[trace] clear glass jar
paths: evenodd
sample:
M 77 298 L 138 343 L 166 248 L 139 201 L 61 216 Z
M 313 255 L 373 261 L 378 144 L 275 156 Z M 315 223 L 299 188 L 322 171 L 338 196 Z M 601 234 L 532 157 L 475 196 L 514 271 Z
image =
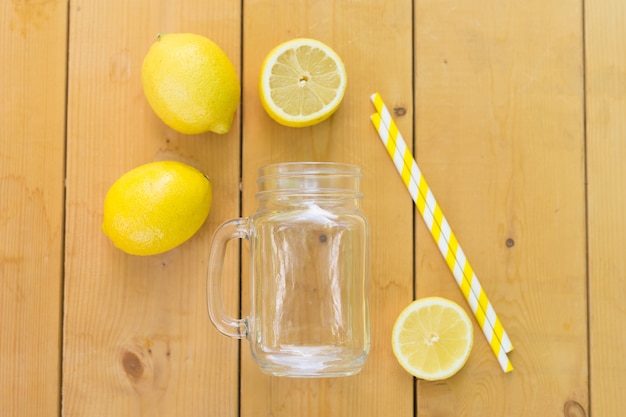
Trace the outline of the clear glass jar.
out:
M 369 319 L 367 302 L 368 274 L 368 227 L 366 218 L 359 208 L 363 196 L 360 190 L 361 171 L 358 166 L 336 163 L 281 163 L 260 168 L 259 175 L 258 210 L 251 218 L 229 220 L 219 227 L 214 237 L 209 264 L 208 306 L 212 323 L 225 335 L 249 339 L 253 357 L 264 372 L 279 376 L 320 377 L 352 375 L 360 371 L 369 352 Z M 224 312 L 221 299 L 221 267 L 226 243 L 233 238 L 250 239 L 251 290 L 250 315 L 243 319 L 234 319 Z

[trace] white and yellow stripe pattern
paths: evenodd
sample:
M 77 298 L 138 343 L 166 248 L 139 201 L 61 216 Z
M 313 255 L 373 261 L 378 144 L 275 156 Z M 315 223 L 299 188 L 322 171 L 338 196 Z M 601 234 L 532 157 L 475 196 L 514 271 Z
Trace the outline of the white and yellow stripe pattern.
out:
M 392 118 L 378 93 L 370 96 L 378 113 L 371 115 L 372 121 L 396 168 L 415 203 L 439 249 L 477 320 L 498 361 L 504 372 L 508 372 L 514 369 L 506 354 L 513 349 L 512 344 L 461 247 L 442 211 Z

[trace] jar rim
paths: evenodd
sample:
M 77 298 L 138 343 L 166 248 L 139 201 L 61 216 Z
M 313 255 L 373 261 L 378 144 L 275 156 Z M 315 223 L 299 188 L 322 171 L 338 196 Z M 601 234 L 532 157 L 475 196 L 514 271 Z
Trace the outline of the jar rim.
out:
M 259 188 L 257 198 L 269 193 L 314 194 L 352 194 L 361 199 L 360 188 L 359 184 L 362 177 L 361 169 L 358 165 L 334 162 L 288 162 L 267 165 L 259 169 L 259 175 L 257 182 Z
M 281 162 L 266 165 L 259 168 L 257 182 L 260 182 L 267 178 L 278 176 L 307 175 L 349 175 L 362 177 L 361 170 L 359 166 L 352 164 L 340 162 Z

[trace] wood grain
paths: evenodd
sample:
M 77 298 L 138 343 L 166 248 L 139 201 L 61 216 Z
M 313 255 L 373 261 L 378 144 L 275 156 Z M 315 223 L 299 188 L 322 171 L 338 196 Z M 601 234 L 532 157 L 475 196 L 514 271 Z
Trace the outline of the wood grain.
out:
M 415 100 L 416 158 L 431 187 L 515 346 L 510 355 L 515 371 L 503 375 L 479 328 L 475 328 L 476 342 L 467 366 L 451 380 L 437 383 L 418 382 L 418 416 L 527 415 L 562 415 L 565 401 L 575 401 L 588 410 L 587 360 L 585 235 L 583 50 L 582 5 L 579 0 L 558 2 L 530 1 L 521 3 L 486 0 L 464 4 L 454 1 L 422 1 L 415 4 Z M 425 226 L 417 223 L 417 296 L 441 295 L 466 305 Z
M 70 31 L 67 168 L 67 221 L 63 374 L 63 416 L 141 415 L 232 416 L 237 414 L 238 345 L 218 335 L 211 326 L 206 311 L 206 270 L 210 237 L 218 223 L 239 213 L 239 122 L 235 121 L 230 133 L 223 136 L 212 134 L 185 136 L 168 129 L 153 113 L 144 97 L 140 79 L 142 60 L 158 33 L 192 32 L 208 36 L 221 46 L 239 69 L 240 62 L 240 6 L 234 2 L 206 1 L 185 1 L 170 3 L 119 0 L 107 2 L 81 1 L 72 2 L 70 12 Z M 215 200 L 208 221 L 194 237 L 179 247 L 162 255 L 147 257 L 130 256 L 115 248 L 101 230 L 103 200 L 109 187 L 125 172 L 146 162 L 165 159 L 179 160 L 196 167 L 211 177 Z M 238 308 L 238 280 L 233 280 L 224 288 L 227 306 Z M 237 275 L 234 266 L 226 269 L 226 273 Z
M 251 357 L 247 343 L 242 345 L 242 416 L 383 416 L 413 416 L 412 378 L 399 367 L 390 349 L 390 335 L 395 316 L 412 300 L 412 205 L 369 120 L 374 110 L 368 96 L 378 90 L 396 105 L 405 107 L 407 116 L 411 114 L 411 56 L 412 44 L 410 2 L 406 1 L 384 4 L 375 1 L 339 2 L 325 0 L 284 2 L 247 1 L 244 5 L 244 58 L 243 215 L 250 215 L 257 209 L 254 197 L 257 168 L 268 163 L 292 161 L 336 161 L 358 164 L 363 170 L 364 211 L 370 220 L 371 267 L 370 303 L 372 348 L 364 369 L 358 376 L 337 379 L 299 380 L 271 377 L 261 374 Z M 296 37 L 313 37 L 327 44 L 337 52 L 344 62 L 348 76 L 347 91 L 341 106 L 331 119 L 313 127 L 298 129 L 282 127 L 269 118 L 260 105 L 257 90 L 258 77 L 264 57 L 275 45 Z M 397 121 L 410 137 L 412 128 L 409 116 Z M 248 296 L 247 279 L 243 279 L 244 312 Z
M 63 258 L 63 182 L 64 172 L 66 45 L 67 10 L 61 1 L 51 1 L 44 5 L 20 2 L 1 2 L 0 10 L 0 135 L 0 329 L 0 416 L 57 416 L 60 409 L 60 349 Z
M 626 292 L 626 270 L 621 242 L 626 230 L 626 223 L 623 208 L 626 203 L 626 177 L 624 135 L 626 128 L 626 47 L 626 30 L 623 23 L 626 16 L 626 7 L 622 1 L 598 1 L 592 0 L 585 3 L 586 62 L 587 131 L 589 259 L 590 358 L 591 414 L 597 416 L 622 414 L 622 408 L 618 400 L 622 394 L 626 372 L 626 359 L 622 353 L 626 350 L 626 334 L 625 330 L 626 309 L 621 298 Z
M 265 0 L 98 1 L 94 0 L 10 1 L 0 3 L 0 415 L 5 416 L 369 416 L 606 416 L 621 415 L 617 400 L 626 381 L 624 310 L 619 297 L 626 292 L 626 270 L 619 240 L 626 232 L 624 147 L 626 100 L 626 7 L 621 0 L 503 1 L 405 0 L 397 1 Z M 223 337 L 212 327 L 206 314 L 205 277 L 210 239 L 217 225 L 230 218 L 254 213 L 257 169 L 266 163 L 304 160 L 353 162 L 363 168 L 364 209 L 370 221 L 372 351 L 362 374 L 347 378 L 300 381 L 263 375 L 250 356 L 248 344 Z M 504 376 L 477 327 L 474 349 L 467 365 L 452 379 L 435 383 L 413 380 L 394 360 L 389 340 L 394 318 L 415 296 L 438 295 L 466 304 L 367 117 L 374 111 L 368 96 L 377 90 L 396 113 L 397 122 L 516 347 L 510 356 L 516 370 Z M 108 188 L 124 172 L 148 161 L 176 159 L 203 169 L 212 179 L 215 199 L 210 217 L 197 236 L 173 251 L 154 257 L 131 257 L 116 249 L 101 231 L 102 205 Z M 242 104 L 230 134 L 183 136 L 165 127 L 149 108 L 141 89 L 140 70 L 143 57 L 159 32 L 195 32 L 216 40 L 236 65 L 242 81 Z M 262 111 L 256 85 L 263 58 L 277 43 L 300 36 L 314 37 L 333 47 L 345 61 L 349 87 L 342 106 L 331 119 L 311 128 L 295 129 L 278 126 Z M 226 260 L 224 298 L 231 315 L 247 314 L 249 253 L 243 243 L 240 287 L 239 250 L 232 244 Z

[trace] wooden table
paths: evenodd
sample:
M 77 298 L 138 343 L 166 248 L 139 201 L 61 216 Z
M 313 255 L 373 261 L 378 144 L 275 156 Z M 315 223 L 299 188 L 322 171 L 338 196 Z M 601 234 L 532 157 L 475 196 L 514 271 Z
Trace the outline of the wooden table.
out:
M 626 141 L 626 6 L 622 0 L 539 0 L 259 1 L 38 0 L 0 2 L 0 416 L 528 416 L 619 416 L 626 377 L 626 309 L 620 299 L 626 294 L 626 269 L 622 239 L 626 232 Z M 284 161 L 343 161 L 363 167 L 364 208 L 371 224 L 371 354 L 361 374 L 347 378 L 312 380 L 276 378 L 262 374 L 251 359 L 247 343 L 222 337 L 210 324 L 205 305 L 207 254 L 213 232 L 222 221 L 255 212 L 256 171 L 261 165 Z M 398 366 L 390 346 L 390 331 L 397 314 L 416 297 L 440 295 L 468 307 L 369 122 L 373 108 L 367 97 L 377 90 L 395 111 L 396 119 L 515 346 L 510 356 L 516 370 L 504 375 L 479 330 L 469 362 L 455 377 L 439 382 L 416 381 Z M 141 164 L 162 158 L 185 161 L 212 176 L 215 202 L 208 221 L 189 242 L 161 256 L 133 257 L 116 250 L 100 229 L 105 192 L 122 173 Z M 242 102 L 228 135 L 183 136 L 167 128 L 152 112 L 143 95 L 139 74 L 143 57 L 159 32 L 192 32 L 206 35 L 222 46 L 237 67 L 242 84 Z M 311 128 L 295 129 L 278 126 L 262 111 L 256 83 L 263 58 L 277 43 L 300 36 L 317 38 L 335 48 L 346 64 L 350 83 L 341 108 L 331 119 Z M 239 285 L 237 248 L 229 251 L 225 301 L 231 314 L 247 313 L 248 284 L 245 270 Z

